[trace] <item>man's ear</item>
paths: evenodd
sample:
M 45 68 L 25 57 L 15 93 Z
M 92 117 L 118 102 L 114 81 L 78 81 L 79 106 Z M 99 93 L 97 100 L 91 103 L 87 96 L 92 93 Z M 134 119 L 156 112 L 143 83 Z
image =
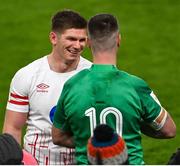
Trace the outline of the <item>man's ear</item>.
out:
M 91 41 L 88 37 L 87 39 L 87 47 L 90 48 L 91 48 Z
M 52 44 L 53 45 L 55 46 L 57 43 L 58 39 L 58 35 L 54 32 L 50 32 L 49 37 Z
M 121 41 L 121 35 L 119 33 L 117 36 L 117 45 L 119 48 Z

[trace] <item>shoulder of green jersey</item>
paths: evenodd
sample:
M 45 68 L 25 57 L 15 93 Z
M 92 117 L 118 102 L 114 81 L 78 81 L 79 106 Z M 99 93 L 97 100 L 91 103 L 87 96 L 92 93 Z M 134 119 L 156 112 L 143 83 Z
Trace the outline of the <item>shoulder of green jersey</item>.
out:
M 63 86 L 70 86 L 70 85 L 75 83 L 83 78 L 89 70 L 90 69 L 83 69 L 83 70 L 79 72 L 66 81 L 65 85 Z

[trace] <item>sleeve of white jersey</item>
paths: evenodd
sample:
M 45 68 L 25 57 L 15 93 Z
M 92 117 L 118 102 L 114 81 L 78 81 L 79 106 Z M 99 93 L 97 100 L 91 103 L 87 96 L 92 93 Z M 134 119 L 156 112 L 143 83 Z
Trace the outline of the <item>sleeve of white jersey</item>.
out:
M 9 93 L 9 96 L 7 104 L 7 110 L 15 111 L 18 112 L 22 112 L 27 113 L 29 110 L 29 93 L 30 81 L 29 77 L 30 77 L 28 73 L 30 72 L 25 69 L 27 68 L 22 68 L 16 73 L 11 82 Z

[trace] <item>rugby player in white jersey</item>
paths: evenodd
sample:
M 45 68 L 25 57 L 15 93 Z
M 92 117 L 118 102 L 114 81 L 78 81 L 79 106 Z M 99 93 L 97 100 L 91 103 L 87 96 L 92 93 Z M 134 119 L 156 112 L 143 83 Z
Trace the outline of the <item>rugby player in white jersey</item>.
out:
M 18 71 L 13 78 L 10 87 L 9 98 L 7 104 L 7 109 L 4 122 L 3 132 L 12 134 L 21 145 L 22 129 L 26 123 L 27 125 L 26 132 L 24 137 L 23 148 L 34 156 L 37 160 L 39 164 L 50 165 L 59 164 L 57 165 L 74 164 L 74 149 L 65 148 L 54 145 L 52 141 L 51 132 L 53 117 L 57 102 L 65 81 L 82 69 L 91 67 L 91 62 L 80 56 L 86 44 L 87 35 L 86 30 L 87 23 L 85 19 L 76 12 L 69 10 L 63 10 L 65 11 L 60 11 L 55 14 L 52 19 L 52 28 L 50 34 L 50 40 L 52 44 L 52 52 L 49 54 L 31 63 Z

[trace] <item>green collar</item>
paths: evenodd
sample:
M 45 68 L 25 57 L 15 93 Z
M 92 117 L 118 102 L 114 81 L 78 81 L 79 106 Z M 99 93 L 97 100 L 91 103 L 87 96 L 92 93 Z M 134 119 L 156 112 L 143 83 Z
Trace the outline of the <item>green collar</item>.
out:
M 91 68 L 93 70 L 99 70 L 104 71 L 109 70 L 107 71 L 117 69 L 115 65 L 111 65 L 97 64 L 93 64 Z

